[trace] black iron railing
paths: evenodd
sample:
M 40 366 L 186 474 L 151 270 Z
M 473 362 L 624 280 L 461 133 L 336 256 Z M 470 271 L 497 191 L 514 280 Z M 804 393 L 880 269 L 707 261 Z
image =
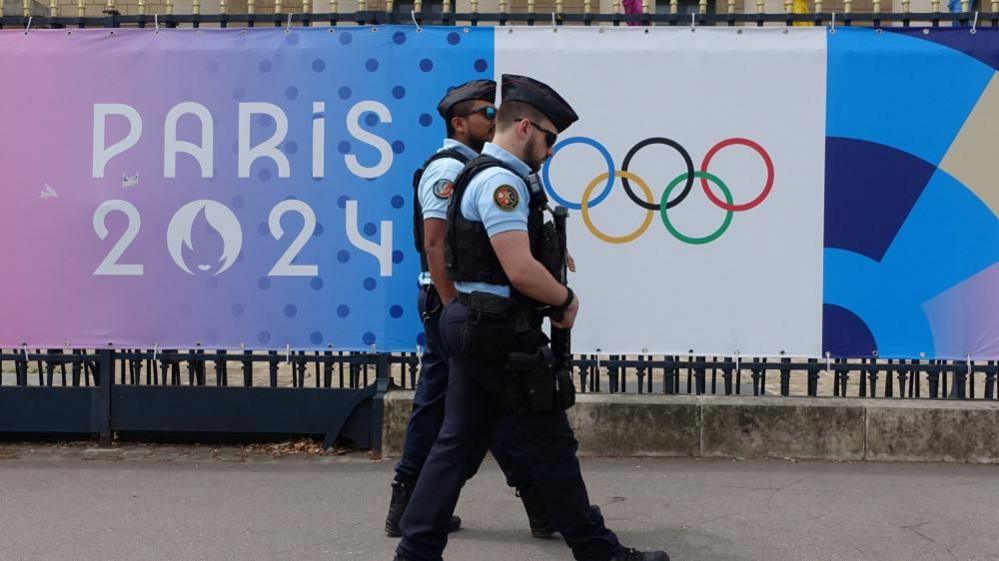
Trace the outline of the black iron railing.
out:
M 312 26 L 409 24 L 430 25 L 540 25 L 626 25 L 630 22 L 650 26 L 761 26 L 777 24 L 790 25 L 801 23 L 822 26 L 902 26 L 937 27 L 945 25 L 976 27 L 999 27 L 999 12 L 927 13 L 902 12 L 858 13 L 840 13 L 826 12 L 807 14 L 783 13 L 644 14 L 494 13 L 459 13 L 413 14 L 394 11 L 361 11 L 349 13 L 299 13 L 124 15 L 112 10 L 99 17 L 0 15 L 0 28 L 26 29 L 31 28 L 152 27 L 157 25 L 165 28 L 198 27 Z
M 711 357 L 692 355 L 574 355 L 574 375 L 579 391 L 597 393 L 688 394 L 700 395 L 758 395 L 934 399 L 999 399 L 996 385 L 999 368 L 996 361 L 901 359 L 795 359 L 788 357 Z M 414 389 L 418 381 L 420 357 L 417 353 L 369 353 L 334 351 L 288 351 L 208 350 L 199 348 L 186 351 L 124 350 L 107 351 L 20 349 L 0 354 L 0 387 L 97 387 L 105 372 L 100 368 L 102 353 L 109 353 L 108 371 L 116 386 L 254 388 L 364 389 L 382 380 L 389 388 Z

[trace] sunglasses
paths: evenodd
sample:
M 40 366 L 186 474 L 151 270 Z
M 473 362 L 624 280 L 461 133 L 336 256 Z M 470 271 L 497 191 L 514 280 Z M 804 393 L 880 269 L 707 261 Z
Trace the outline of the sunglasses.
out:
M 552 148 L 557 140 L 557 133 L 548 130 L 538 125 L 532 121 L 528 119 L 521 119 L 527 121 L 531 125 L 545 135 L 545 141 L 548 148 Z
M 490 106 L 484 106 L 469 112 L 462 114 L 456 115 L 459 117 L 467 117 L 478 113 L 482 114 L 484 118 L 491 121 L 495 119 L 497 112 L 497 108 Z

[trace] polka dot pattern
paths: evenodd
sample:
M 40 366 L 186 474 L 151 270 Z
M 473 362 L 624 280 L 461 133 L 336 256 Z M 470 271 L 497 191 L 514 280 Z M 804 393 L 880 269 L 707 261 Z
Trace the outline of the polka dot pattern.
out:
M 485 31 L 425 27 L 422 31 L 393 27 L 376 34 L 370 29 L 303 29 L 275 35 L 276 48 L 258 50 L 253 30 L 227 36 L 225 49 L 203 64 L 202 75 L 225 84 L 232 101 L 274 103 L 288 116 L 288 135 L 278 147 L 291 164 L 291 178 L 278 177 L 276 163 L 267 157 L 254 160 L 249 177 L 221 188 L 232 190 L 203 195 L 227 205 L 237 214 L 244 232 L 240 271 L 214 276 L 218 263 L 208 272 L 198 272 L 198 289 L 215 298 L 214 316 L 246 328 L 239 340 L 253 346 L 283 350 L 286 343 L 296 350 L 331 345 L 337 349 L 407 349 L 426 344 L 412 300 L 418 263 L 411 243 L 403 243 L 398 232 L 407 230 L 412 210 L 411 170 L 438 146 L 443 129 L 434 107 L 447 88 L 471 79 L 484 77 L 493 70 Z M 284 216 L 285 236 L 275 241 L 267 223 L 269 212 L 279 200 L 302 200 L 314 210 L 317 219 L 309 240 L 293 261 L 296 265 L 317 264 L 321 273 L 314 277 L 267 275 L 301 230 L 301 217 L 294 212 Z M 345 114 L 358 103 L 370 100 L 385 105 L 393 116 L 390 124 L 371 111 L 361 113 L 359 125 L 385 139 L 395 160 L 385 175 L 368 179 L 355 176 L 344 166 L 344 155 L 353 154 L 367 167 L 379 159 L 376 148 L 345 129 Z M 348 200 L 357 200 L 360 234 L 379 244 L 382 220 L 392 220 L 396 231 L 391 252 L 392 275 L 380 276 L 378 261 L 346 240 L 344 213 Z M 231 145 L 231 151 L 216 154 L 218 168 L 236 169 L 235 114 L 217 123 L 220 146 Z M 325 177 L 311 177 L 312 121 L 325 118 Z M 270 115 L 254 114 L 251 125 L 251 147 L 272 136 L 276 123 Z M 203 344 L 222 334 L 221 345 L 232 342 L 224 325 L 214 324 L 200 331 Z M 326 102 L 320 111 L 311 106 L 314 101 Z M 202 310 L 185 310 L 194 320 Z M 209 105 L 213 115 L 222 109 Z

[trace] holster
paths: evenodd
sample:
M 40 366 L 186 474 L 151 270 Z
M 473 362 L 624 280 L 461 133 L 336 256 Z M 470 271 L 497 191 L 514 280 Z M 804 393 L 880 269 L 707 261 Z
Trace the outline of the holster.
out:
M 560 368 L 550 348 L 546 345 L 541 345 L 532 353 L 515 352 L 511 353 L 507 362 L 507 396 L 513 412 L 548 412 L 567 409 L 575 405 L 575 389 L 570 371 Z
M 469 294 L 459 293 L 458 299 L 467 309 L 466 321 L 461 330 L 460 341 L 462 353 L 480 360 L 504 364 L 506 372 L 505 387 L 505 406 L 515 412 L 548 412 L 567 409 L 575 403 L 575 390 L 570 372 L 559 364 L 549 345 L 549 339 L 541 329 L 542 317 L 538 311 L 511 299 L 483 292 L 474 292 Z

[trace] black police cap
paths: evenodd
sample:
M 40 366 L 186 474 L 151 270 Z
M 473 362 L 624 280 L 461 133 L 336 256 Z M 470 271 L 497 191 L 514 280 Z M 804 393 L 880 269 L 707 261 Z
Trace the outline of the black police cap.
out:
M 514 101 L 526 103 L 532 105 L 549 118 L 560 133 L 578 120 L 578 116 L 569 104 L 551 87 L 537 80 L 523 76 L 504 74 L 502 78 L 502 102 Z
M 450 113 L 455 105 L 467 101 L 480 100 L 495 103 L 496 93 L 496 82 L 492 80 L 472 80 L 461 85 L 451 88 L 438 105 L 438 111 L 441 116 L 446 119 L 450 117 Z

